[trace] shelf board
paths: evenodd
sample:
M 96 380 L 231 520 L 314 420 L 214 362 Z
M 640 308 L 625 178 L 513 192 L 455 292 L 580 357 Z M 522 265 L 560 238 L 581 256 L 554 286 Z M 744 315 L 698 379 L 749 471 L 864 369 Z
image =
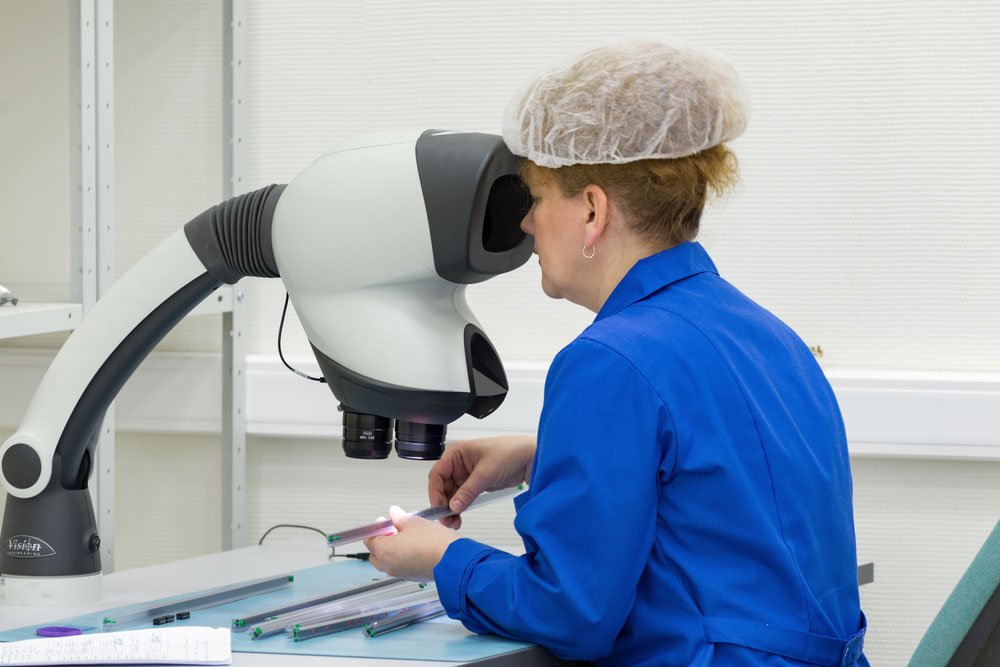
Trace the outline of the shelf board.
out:
M 16 306 L 6 304 L 0 307 L 0 339 L 74 330 L 82 318 L 82 307 L 81 303 L 61 302 L 29 302 L 22 299 Z
M 67 331 L 71 331 L 77 327 L 83 316 L 81 303 L 67 302 L 31 302 L 23 299 L 15 306 L 7 303 L 0 308 L 0 339 Z M 191 315 L 198 315 L 222 313 L 232 311 L 233 289 L 218 289 L 190 312 Z

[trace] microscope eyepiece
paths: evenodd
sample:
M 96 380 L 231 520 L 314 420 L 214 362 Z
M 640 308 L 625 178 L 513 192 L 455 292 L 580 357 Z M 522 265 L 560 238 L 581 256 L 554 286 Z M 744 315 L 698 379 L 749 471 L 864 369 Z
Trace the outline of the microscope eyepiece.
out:
M 344 408 L 343 415 L 343 447 L 346 457 L 360 459 L 383 459 L 387 458 L 392 448 L 392 419 L 375 415 L 355 412 Z
M 426 424 L 396 420 L 396 431 L 395 448 L 398 456 L 405 459 L 424 460 L 435 460 L 441 458 L 444 450 L 446 433 L 446 425 L 432 424 Z

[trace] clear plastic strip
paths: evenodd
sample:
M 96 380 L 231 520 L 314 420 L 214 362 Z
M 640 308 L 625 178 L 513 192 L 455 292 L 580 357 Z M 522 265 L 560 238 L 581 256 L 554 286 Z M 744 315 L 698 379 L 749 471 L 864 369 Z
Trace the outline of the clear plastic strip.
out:
M 293 575 L 285 574 L 280 576 L 246 582 L 162 604 L 132 610 L 103 619 L 103 631 L 117 630 L 125 626 L 146 622 L 158 617 L 188 611 L 193 611 L 212 607 L 243 599 L 251 596 L 271 592 L 286 587 L 293 581 Z
M 314 613 L 310 614 L 294 623 L 286 623 L 283 629 L 287 632 L 291 632 L 298 628 L 318 625 L 345 618 L 352 619 L 378 612 L 400 608 L 421 602 L 437 599 L 436 591 L 432 589 L 418 589 L 392 596 L 388 596 L 378 599 L 372 599 L 347 607 L 324 610 L 318 610 Z
M 402 578 L 386 578 L 329 594 L 319 596 L 280 607 L 257 612 L 241 617 L 232 619 L 232 632 L 238 632 L 246 630 L 247 626 L 253 627 L 253 624 L 285 614 L 375 590 L 387 586 L 404 582 Z
M 288 636 L 297 642 L 354 628 L 362 628 L 367 624 L 375 622 L 380 619 L 395 616 L 410 610 L 415 606 L 426 604 L 437 600 L 436 590 L 427 590 L 400 597 L 392 602 L 385 602 L 361 608 L 349 614 L 340 614 L 288 629 Z
M 440 601 L 436 600 L 422 605 L 412 607 L 393 615 L 388 615 L 365 626 L 364 631 L 367 636 L 372 638 L 416 623 L 443 615 L 445 611 Z
M 392 534 L 396 532 L 392 520 L 385 520 L 345 531 L 328 534 L 328 546 L 334 549 L 340 546 L 364 540 L 376 536 Z M 494 502 L 510 498 L 525 490 L 526 486 L 522 484 L 515 487 L 498 491 L 481 493 L 463 512 L 490 504 Z M 438 505 L 414 512 L 409 515 L 432 520 L 436 520 L 457 514 L 446 505 Z
M 350 614 L 356 612 L 362 606 L 394 600 L 403 595 L 423 591 L 427 585 L 402 580 L 401 581 L 378 589 L 357 594 L 330 602 L 305 608 L 276 616 L 247 627 L 247 631 L 252 640 L 261 639 L 284 632 L 286 628 L 339 614 Z

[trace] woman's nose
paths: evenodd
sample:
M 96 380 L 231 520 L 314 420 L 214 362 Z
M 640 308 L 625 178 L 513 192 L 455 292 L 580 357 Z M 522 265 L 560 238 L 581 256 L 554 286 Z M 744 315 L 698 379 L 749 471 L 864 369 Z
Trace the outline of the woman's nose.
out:
M 520 225 L 520 229 L 526 234 L 533 235 L 533 219 L 530 210 L 522 219 Z

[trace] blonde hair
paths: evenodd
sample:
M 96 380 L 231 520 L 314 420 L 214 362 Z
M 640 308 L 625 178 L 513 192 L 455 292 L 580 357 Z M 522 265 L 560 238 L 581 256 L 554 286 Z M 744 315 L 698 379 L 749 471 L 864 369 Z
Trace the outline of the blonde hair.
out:
M 630 229 L 661 250 L 694 239 L 697 235 L 702 212 L 710 192 L 716 196 L 722 196 L 738 182 L 738 163 L 735 155 L 722 143 L 694 154 L 680 158 L 639 160 L 620 164 L 576 164 L 555 168 L 540 166 L 529 160 L 522 165 L 521 176 L 527 182 L 555 182 L 565 197 L 574 197 L 591 184 L 597 185 L 606 191 L 622 212 Z

